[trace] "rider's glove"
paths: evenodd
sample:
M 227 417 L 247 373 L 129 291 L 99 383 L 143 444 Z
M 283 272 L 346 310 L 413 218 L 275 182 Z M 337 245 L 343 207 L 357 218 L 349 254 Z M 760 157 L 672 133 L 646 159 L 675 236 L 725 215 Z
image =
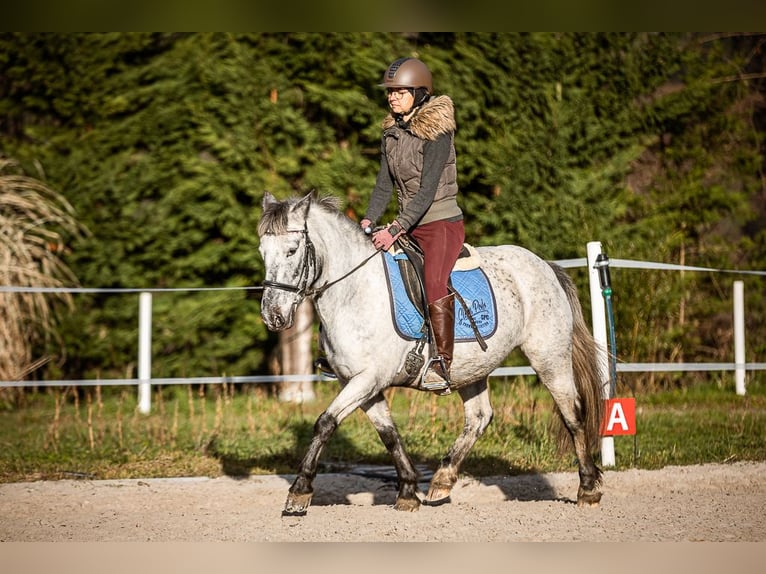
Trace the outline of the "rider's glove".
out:
M 361 228 L 364 230 L 365 234 L 370 235 L 372 234 L 374 227 L 374 225 L 372 221 L 366 218 L 364 218 L 360 223 Z
M 400 236 L 404 234 L 404 229 L 395 219 L 393 222 L 384 228 L 374 232 L 372 235 L 372 240 L 375 247 L 379 250 L 387 251 Z

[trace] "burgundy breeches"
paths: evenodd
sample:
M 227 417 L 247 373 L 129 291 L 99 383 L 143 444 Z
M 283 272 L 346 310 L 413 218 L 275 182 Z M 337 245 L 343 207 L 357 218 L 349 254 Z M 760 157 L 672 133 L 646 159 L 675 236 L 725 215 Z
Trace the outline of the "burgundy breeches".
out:
M 424 254 L 424 274 L 426 294 L 429 304 L 449 294 L 447 288 L 450 273 L 460 253 L 465 237 L 463 220 L 453 222 L 445 221 L 436 221 L 415 227 L 409 234 L 417 241 Z

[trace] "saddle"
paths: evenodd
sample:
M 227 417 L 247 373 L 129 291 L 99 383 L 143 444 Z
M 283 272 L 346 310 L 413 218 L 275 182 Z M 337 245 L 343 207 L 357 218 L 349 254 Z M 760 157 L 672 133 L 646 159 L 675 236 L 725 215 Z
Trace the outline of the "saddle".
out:
M 386 255 L 386 267 L 397 329 L 403 337 L 417 339 L 430 332 L 430 322 L 423 278 L 424 268 L 424 257 L 421 249 L 413 239 L 403 235 Z M 479 266 L 480 258 L 473 247 L 464 244 L 449 280 L 448 287 L 462 308 L 456 314 L 455 341 L 476 340 L 484 351 L 487 347 L 485 338 L 492 335 L 496 327 L 496 315 L 494 307 L 494 297 L 488 280 Z M 462 293 L 469 293 L 471 304 L 466 303 Z

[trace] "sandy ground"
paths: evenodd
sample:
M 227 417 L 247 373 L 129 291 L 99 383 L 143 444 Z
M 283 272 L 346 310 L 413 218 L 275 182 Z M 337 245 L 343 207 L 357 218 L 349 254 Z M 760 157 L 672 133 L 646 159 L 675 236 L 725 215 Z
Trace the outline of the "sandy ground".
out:
M 292 476 L 252 476 L 246 479 L 208 478 L 109 480 L 70 480 L 0 484 L 0 542 L 114 541 L 257 542 L 382 542 L 639 541 L 766 541 L 766 462 L 733 464 L 672 467 L 654 471 L 634 470 L 605 472 L 605 494 L 598 509 L 576 507 L 577 474 L 571 473 L 482 478 L 461 477 L 448 504 L 423 507 L 415 513 L 396 512 L 392 507 L 396 495 L 395 482 L 384 472 L 369 468 L 346 474 L 320 474 L 315 481 L 315 497 L 306 517 L 282 517 L 281 512 Z

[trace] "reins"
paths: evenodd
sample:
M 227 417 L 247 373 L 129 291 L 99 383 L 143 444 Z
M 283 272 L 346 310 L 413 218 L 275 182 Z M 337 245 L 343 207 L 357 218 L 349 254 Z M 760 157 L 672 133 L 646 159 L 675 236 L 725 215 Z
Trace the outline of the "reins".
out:
M 363 260 L 357 265 L 349 271 L 340 277 L 332 281 L 328 282 L 318 288 L 306 291 L 305 296 L 312 296 L 316 297 L 321 296 L 321 294 L 332 286 L 347 278 L 361 268 L 375 256 L 379 254 L 379 252 L 375 251 Z

